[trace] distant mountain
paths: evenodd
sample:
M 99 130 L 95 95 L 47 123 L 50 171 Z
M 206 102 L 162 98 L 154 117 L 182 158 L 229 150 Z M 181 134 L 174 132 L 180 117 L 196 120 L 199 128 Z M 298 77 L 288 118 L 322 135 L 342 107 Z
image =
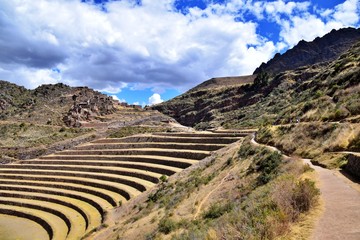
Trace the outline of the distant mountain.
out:
M 4 81 L 0 81 L 0 120 L 18 121 L 25 122 L 31 122 L 37 124 L 47 124 L 56 125 L 79 126 L 81 121 L 85 121 L 93 117 L 110 113 L 115 110 L 113 98 L 86 87 L 71 87 L 61 83 L 55 84 L 50 84 L 42 85 L 33 90 L 29 90 L 23 87 Z
M 301 42 L 293 49 L 271 61 L 266 72 L 260 72 L 255 76 L 242 77 L 226 79 L 212 79 L 205 82 L 177 97 L 166 102 L 153 106 L 153 108 L 176 119 L 181 124 L 202 129 L 221 127 L 229 128 L 240 127 L 255 127 L 267 124 L 283 124 L 298 121 L 345 121 L 360 122 L 360 101 L 358 92 L 360 81 L 360 41 L 342 53 L 335 49 L 334 42 L 345 42 L 341 33 L 349 33 L 358 34 L 360 30 L 348 29 L 333 31 L 320 39 L 315 40 L 316 44 L 316 51 L 311 51 L 310 45 L 315 47 L 315 43 L 309 43 Z M 296 53 L 299 53 L 299 60 L 297 64 L 314 61 L 316 64 L 304 66 L 276 74 L 271 74 L 279 71 L 280 62 L 275 59 L 297 59 Z M 328 62 L 317 63 L 320 58 L 314 60 L 315 52 L 324 53 L 328 51 L 332 53 L 327 56 L 334 56 L 335 51 L 338 58 L 329 62 L 327 57 L 321 57 Z M 343 50 L 344 43 L 338 47 Z M 306 46 L 310 49 L 305 52 Z
M 254 81 L 255 77 L 254 75 L 250 75 L 246 76 L 241 76 L 227 77 L 223 77 L 213 78 L 202 83 L 190 90 L 191 91 L 210 89 L 233 86 L 238 86 L 246 84 L 251 83 Z
M 258 74 L 264 72 L 276 74 L 288 70 L 293 70 L 302 66 L 311 65 L 321 62 L 325 62 L 335 60 L 340 54 L 348 49 L 360 39 L 360 29 L 348 28 L 342 28 L 344 29 L 334 30 L 320 38 L 318 36 L 314 41 L 310 42 L 302 40 L 294 47 L 283 54 L 277 53 L 271 60 L 266 63 L 262 63 L 254 72 L 254 74 Z

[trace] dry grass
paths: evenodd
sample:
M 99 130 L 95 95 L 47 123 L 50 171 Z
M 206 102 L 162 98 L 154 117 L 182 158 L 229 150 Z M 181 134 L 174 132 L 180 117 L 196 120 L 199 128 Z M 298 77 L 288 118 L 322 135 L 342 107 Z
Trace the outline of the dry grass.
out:
M 86 129 L 74 129 L 62 127 L 51 126 L 39 125 L 24 123 L 0 123 L 0 147 L 34 147 L 42 145 L 48 145 L 60 141 L 67 139 L 74 138 L 89 132 L 92 130 Z
M 346 151 L 357 146 L 357 141 L 360 130 L 360 124 L 356 123 L 333 123 L 312 122 L 308 123 L 304 123 L 283 125 L 277 126 L 263 127 L 259 132 L 257 136 L 257 140 L 263 143 L 275 146 L 279 148 L 288 154 L 293 155 L 298 155 L 307 158 L 314 158 L 326 152 Z
M 305 214 L 300 214 L 297 221 L 291 225 L 289 231 L 284 235 L 277 238 L 279 240 L 305 240 L 310 239 L 311 236 L 317 221 L 324 210 L 324 201 L 320 198 L 310 211 Z M 317 173 L 306 165 L 305 163 L 304 167 L 305 171 L 300 175 L 300 179 L 309 179 L 314 182 L 315 182 L 317 187 L 319 187 L 319 181 Z M 301 160 L 299 158 L 296 164 L 301 164 Z

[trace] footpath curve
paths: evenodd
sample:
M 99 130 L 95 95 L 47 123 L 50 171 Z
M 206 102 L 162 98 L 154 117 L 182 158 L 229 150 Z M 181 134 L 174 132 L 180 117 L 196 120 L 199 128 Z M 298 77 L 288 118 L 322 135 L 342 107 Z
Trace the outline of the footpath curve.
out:
M 360 240 L 360 192 L 355 189 L 344 179 L 338 176 L 335 171 L 323 168 L 318 166 L 314 166 L 310 161 L 310 159 L 302 159 L 304 163 L 308 164 L 316 171 L 319 176 L 319 187 L 321 192 L 321 196 L 324 202 L 324 211 L 317 222 L 314 229 L 311 239 L 318 240 Z M 281 153 L 281 151 L 274 147 L 260 144 L 255 141 L 255 135 L 253 135 L 251 142 L 256 145 L 262 145 L 273 151 L 277 151 Z M 288 157 L 284 153 L 283 156 Z

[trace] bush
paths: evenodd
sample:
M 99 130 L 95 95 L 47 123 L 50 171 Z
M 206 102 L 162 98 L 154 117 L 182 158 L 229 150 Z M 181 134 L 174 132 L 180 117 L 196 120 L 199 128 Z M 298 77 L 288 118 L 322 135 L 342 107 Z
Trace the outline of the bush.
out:
M 281 178 L 273 184 L 273 191 L 272 197 L 278 208 L 282 213 L 287 221 L 295 221 L 301 213 L 309 211 L 311 207 L 317 203 L 318 197 L 320 193 L 319 189 L 317 189 L 314 182 L 308 179 L 296 181 L 294 177 L 288 175 Z
M 169 218 L 165 217 L 160 220 L 158 228 L 160 232 L 165 233 L 163 234 L 168 234 L 173 231 L 177 229 L 177 223 Z
M 228 203 L 224 205 L 218 204 L 220 203 L 214 203 L 216 204 L 212 204 L 208 210 L 204 213 L 203 218 L 208 219 L 214 219 L 218 218 L 224 214 L 224 213 L 229 212 L 232 210 L 233 206 L 231 203 Z
M 256 152 L 256 150 L 252 147 L 250 142 L 248 141 L 244 142 L 243 142 L 238 152 L 239 156 L 245 158 L 249 156 L 254 155 Z
M 258 178 L 258 183 L 261 184 L 265 184 L 269 182 L 269 181 L 277 176 L 278 170 L 279 167 L 282 161 L 282 156 L 278 151 L 277 153 L 276 151 L 271 153 L 263 159 L 259 161 L 257 165 L 258 167 L 257 171 L 260 171 L 260 174 Z
M 319 189 L 315 187 L 315 182 L 312 181 L 308 179 L 306 179 L 298 182 L 293 192 L 293 205 L 294 209 L 301 213 L 308 211 L 317 201 L 320 194 L 320 193 Z
M 162 183 L 167 181 L 167 176 L 166 175 L 162 175 L 159 179 Z

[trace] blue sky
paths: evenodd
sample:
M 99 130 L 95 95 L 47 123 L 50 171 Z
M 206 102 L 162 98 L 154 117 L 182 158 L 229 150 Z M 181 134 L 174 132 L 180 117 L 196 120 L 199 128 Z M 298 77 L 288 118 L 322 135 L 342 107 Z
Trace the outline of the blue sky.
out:
M 88 86 L 130 103 L 136 102 L 143 105 L 154 104 L 174 97 L 204 81 L 213 77 L 244 75 L 251 74 L 256 67 L 272 58 L 275 53 L 284 52 L 295 45 L 302 39 L 309 41 L 334 29 L 345 27 L 359 27 L 360 4 L 358 0 L 326 1 L 294 1 L 282 0 L 268 1 L 246 0 L 117 0 L 46 0 L 0 1 L 0 78 L 30 88 L 45 84 L 62 82 L 72 86 Z

